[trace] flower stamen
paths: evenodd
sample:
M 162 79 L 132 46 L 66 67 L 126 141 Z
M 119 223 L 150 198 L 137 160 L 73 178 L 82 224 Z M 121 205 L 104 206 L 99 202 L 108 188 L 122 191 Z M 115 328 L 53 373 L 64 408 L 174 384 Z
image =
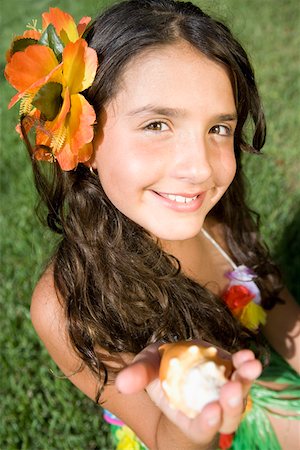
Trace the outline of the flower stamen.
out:
M 66 140 L 67 133 L 67 129 L 63 124 L 61 127 L 54 131 L 52 136 L 51 143 L 51 147 L 53 150 L 53 154 L 55 154 L 59 152 L 62 147 L 63 147 Z
M 21 100 L 20 105 L 20 116 L 25 116 L 29 114 L 32 110 L 33 108 L 32 101 L 34 97 L 34 94 L 32 93 L 26 93 Z
M 38 30 L 37 29 L 37 19 L 32 19 L 32 23 L 29 22 L 26 26 L 26 28 L 36 31 L 40 31 Z

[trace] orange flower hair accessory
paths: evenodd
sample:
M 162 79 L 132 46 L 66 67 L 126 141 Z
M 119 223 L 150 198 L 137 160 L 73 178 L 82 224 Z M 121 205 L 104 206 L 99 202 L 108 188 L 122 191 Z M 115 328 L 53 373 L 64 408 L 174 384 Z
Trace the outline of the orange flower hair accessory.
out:
M 90 87 L 95 77 L 98 63 L 96 51 L 88 46 L 83 36 L 91 17 L 83 17 L 77 25 L 72 17 L 58 8 L 50 8 L 48 12 L 42 14 L 42 30 L 37 30 L 35 21 L 21 36 L 15 37 L 7 54 L 7 64 L 5 70 L 5 76 L 8 81 L 18 92 L 10 101 L 9 108 L 20 100 L 20 110 L 21 126 L 16 127 L 22 138 L 32 129 L 35 129 L 35 144 L 33 148 L 33 158 L 53 162 L 57 160 L 63 170 L 73 170 L 79 162 L 85 162 L 89 160 L 92 154 L 92 141 L 94 134 L 93 126 L 97 118 L 94 109 L 81 93 Z

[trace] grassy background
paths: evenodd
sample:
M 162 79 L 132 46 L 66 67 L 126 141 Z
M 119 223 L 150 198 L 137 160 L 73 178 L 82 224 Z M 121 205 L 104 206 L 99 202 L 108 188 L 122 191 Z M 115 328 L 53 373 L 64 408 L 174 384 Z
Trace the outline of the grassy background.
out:
M 29 309 L 31 292 L 43 268 L 54 238 L 38 222 L 33 212 L 36 200 L 32 185 L 30 169 L 23 146 L 14 130 L 19 108 L 8 111 L 6 105 L 14 92 L 1 77 L 1 245 L 2 265 L 0 290 L 1 332 L 0 338 L 1 360 L 1 403 L 0 450 L 28 449 L 32 450 L 111 449 L 106 426 L 102 421 L 100 408 L 85 398 L 67 381 L 54 376 L 58 371 L 41 345 L 30 324 Z M 250 203 L 261 213 L 263 236 L 269 244 L 274 257 L 280 262 L 291 290 L 298 296 L 297 277 L 300 268 L 299 233 L 300 220 L 299 205 L 300 193 L 299 178 L 299 131 L 300 127 L 299 92 L 299 37 L 297 33 L 300 17 L 298 0 L 230 0 L 197 1 L 206 9 L 232 26 L 236 34 L 248 51 L 255 66 L 269 126 L 269 134 L 263 157 L 246 157 L 246 169 L 251 189 Z M 111 1 L 86 0 L 82 2 L 66 0 L 51 3 L 47 0 L 5 0 L 2 4 L 2 33 L 0 43 L 1 69 L 5 69 L 4 55 L 14 34 L 20 34 L 31 18 L 37 18 L 50 6 L 58 6 L 68 11 L 78 19 L 84 15 L 95 15 L 99 9 Z

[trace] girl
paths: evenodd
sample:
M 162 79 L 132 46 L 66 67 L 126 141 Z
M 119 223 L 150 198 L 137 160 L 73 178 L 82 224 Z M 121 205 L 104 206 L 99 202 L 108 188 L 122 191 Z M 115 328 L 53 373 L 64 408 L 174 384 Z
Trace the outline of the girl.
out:
M 259 238 L 256 222 L 245 202 L 241 158 L 241 151 L 258 153 L 265 142 L 265 122 L 252 70 L 246 54 L 227 28 L 190 3 L 167 0 L 130 0 L 115 5 L 90 24 L 84 17 L 76 27 L 71 17 L 57 9 L 43 13 L 43 31 L 34 29 L 15 39 L 10 50 L 5 75 L 18 91 L 10 105 L 21 99 L 21 133 L 31 153 L 37 189 L 48 208 L 47 219 L 50 229 L 62 235 L 57 250 L 34 292 L 31 311 L 33 325 L 56 363 L 78 388 L 105 407 L 105 416 L 115 430 L 117 448 L 184 449 L 230 448 L 243 449 L 297 448 L 296 421 L 296 391 L 299 381 L 293 369 L 299 360 L 298 306 L 282 287 L 279 274 Z M 162 392 L 158 378 L 160 359 L 158 349 L 160 343 L 193 339 L 208 342 L 231 354 L 235 370 L 230 381 L 222 388 L 219 401 L 208 404 L 194 420 L 170 408 Z M 290 366 L 277 356 L 261 377 L 261 364 L 254 354 L 266 362 L 266 348 L 262 334 Z M 253 124 L 251 140 L 246 125 L 250 119 Z M 31 146 L 29 134 L 36 130 L 35 143 Z

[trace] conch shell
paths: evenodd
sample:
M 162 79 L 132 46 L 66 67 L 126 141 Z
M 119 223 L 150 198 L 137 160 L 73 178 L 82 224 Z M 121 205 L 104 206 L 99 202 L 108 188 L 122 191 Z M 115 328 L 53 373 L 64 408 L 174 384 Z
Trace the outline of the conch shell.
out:
M 163 390 L 172 408 L 182 411 L 188 418 L 193 418 L 202 411 L 205 405 L 213 401 L 218 400 L 221 387 L 227 382 L 232 370 L 232 364 L 230 359 L 224 359 L 219 356 L 216 347 L 205 347 L 193 342 L 176 342 L 178 343 L 163 344 L 159 349 L 162 356 L 159 375 Z

